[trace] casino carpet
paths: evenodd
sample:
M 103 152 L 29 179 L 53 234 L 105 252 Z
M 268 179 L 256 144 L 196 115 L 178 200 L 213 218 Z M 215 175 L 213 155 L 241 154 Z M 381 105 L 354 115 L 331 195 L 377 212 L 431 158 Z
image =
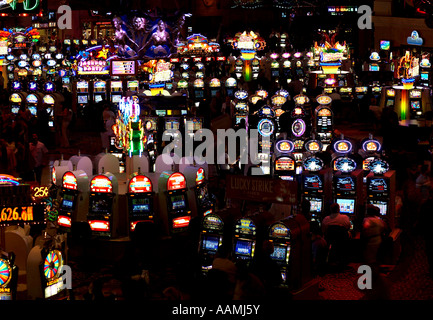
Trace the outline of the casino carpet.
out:
M 381 269 L 381 286 L 375 290 L 359 290 L 356 284 L 360 276 L 357 272 L 359 263 L 350 263 L 342 272 L 330 272 L 320 278 L 320 299 L 327 300 L 372 300 L 379 299 L 402 300 L 433 300 L 433 280 L 428 274 L 428 264 L 424 249 L 424 241 L 418 236 L 414 235 L 408 239 L 400 261 L 397 265 Z M 150 284 L 148 285 L 137 275 L 134 280 L 128 281 L 126 286 L 124 278 L 119 277 L 118 266 L 104 266 L 97 269 L 83 271 L 78 264 L 70 261 L 73 272 L 73 295 L 75 300 L 94 300 L 98 299 L 109 300 L 128 300 L 132 292 L 140 292 L 139 296 L 147 300 L 160 300 L 165 299 L 163 292 L 166 288 L 173 286 L 176 282 L 175 270 L 167 266 L 150 273 Z M 137 299 L 136 295 L 133 299 Z

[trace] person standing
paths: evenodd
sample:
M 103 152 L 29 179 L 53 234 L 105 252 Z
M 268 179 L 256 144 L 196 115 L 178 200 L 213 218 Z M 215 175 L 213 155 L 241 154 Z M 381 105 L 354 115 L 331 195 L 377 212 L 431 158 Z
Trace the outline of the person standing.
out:
M 32 137 L 29 147 L 30 153 L 34 160 L 34 170 L 36 181 L 41 185 L 42 170 L 46 163 L 46 156 L 48 152 L 48 150 L 45 145 L 45 144 L 38 140 L 38 138 L 37 134 L 33 134 Z
M 62 116 L 62 122 L 61 141 L 61 147 L 68 148 L 69 148 L 68 129 L 69 125 L 72 120 L 72 110 L 68 108 L 70 107 L 65 106 L 63 109 Z

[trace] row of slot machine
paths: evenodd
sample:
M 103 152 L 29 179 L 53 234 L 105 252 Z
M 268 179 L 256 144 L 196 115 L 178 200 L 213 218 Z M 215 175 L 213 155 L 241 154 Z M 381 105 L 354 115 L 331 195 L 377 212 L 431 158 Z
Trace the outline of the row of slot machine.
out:
M 136 172 L 131 175 L 126 182 L 126 191 L 119 188 L 119 175 L 108 172 L 104 172 L 90 177 L 82 170 L 68 170 L 68 166 L 54 166 L 52 173 L 53 184 L 58 186 L 56 194 L 60 200 L 60 206 L 58 224 L 64 231 L 69 231 L 74 222 L 87 222 L 90 226 L 93 236 L 101 238 L 114 238 L 134 232 L 138 223 L 150 223 L 158 227 L 167 235 L 183 234 L 187 229 L 191 218 L 204 216 L 214 211 L 215 198 L 208 190 L 208 184 L 206 174 L 206 167 L 190 165 L 175 171 L 166 170 L 161 172 Z M 127 197 L 127 210 L 123 210 L 119 207 L 120 197 Z
M 294 180 L 298 182 L 302 199 L 310 202 L 310 214 L 313 220 L 321 221 L 326 214 L 326 207 L 335 202 L 339 204 L 341 212 L 348 215 L 355 224 L 356 218 L 363 215 L 363 209 L 366 204 L 376 205 L 380 210 L 380 214 L 388 223 L 392 229 L 395 224 L 395 171 L 390 169 L 388 162 L 381 157 L 381 143 L 371 136 L 361 141 L 361 147 L 356 153 L 354 144 L 343 136 L 332 141 L 333 151 L 330 164 L 326 164 L 323 157 L 321 157 L 322 143 L 318 140 L 310 140 L 305 143 L 306 152 L 302 161 L 299 165 L 303 167 L 299 171 L 294 154 L 295 147 L 292 140 L 281 140 L 277 142 L 274 160 L 274 176 L 281 179 Z
M 98 79 L 94 79 L 90 80 L 82 78 L 76 81 L 75 86 L 77 108 L 80 112 L 86 108 L 90 104 L 95 104 L 105 100 L 111 103 L 115 104 L 119 103 L 122 97 L 128 92 L 132 94 L 137 94 L 139 90 L 139 81 L 134 79 L 124 80 L 118 78 L 114 78 L 110 80 Z
M 54 82 L 50 81 L 41 82 L 35 81 L 13 80 L 11 84 L 11 93 L 9 97 L 10 107 L 11 113 L 16 115 L 20 110 L 23 111 L 28 110 L 32 116 L 37 117 L 38 110 L 42 105 L 46 105 L 49 118 L 49 122 L 48 124 L 50 128 L 54 128 L 54 112 L 56 103 L 63 101 L 64 99 L 62 95 L 56 91 L 56 86 Z
M 278 107 L 274 102 L 272 107 L 267 105 L 256 111 L 259 120 L 255 123 L 246 124 L 258 129 L 259 138 L 268 137 L 266 146 L 259 140 L 259 157 L 263 174 L 288 180 L 297 180 L 305 199 L 310 201 L 311 207 L 311 214 L 318 219 L 324 215 L 325 201 L 334 201 L 340 204 L 342 212 L 354 217 L 366 201 L 379 207 L 382 215 L 388 217 L 392 225 L 394 217 L 395 173 L 389 170 L 389 165 L 385 160 L 380 158 L 381 145 L 379 141 L 370 137 L 361 142 L 361 148 L 355 150 L 354 143 L 343 137 L 336 137 L 334 133 L 332 99 L 325 93 L 315 98 L 318 105 L 310 116 L 306 110 L 310 98 L 302 94 L 293 98 L 295 103 L 293 110 L 278 113 Z M 316 155 L 332 153 L 332 160 L 327 169 L 321 157 Z M 245 106 L 244 110 L 248 108 L 246 102 L 247 96 L 245 92 L 243 99 L 238 99 Z M 284 97 L 284 93 L 279 92 L 271 101 Z M 238 116 L 249 117 L 246 110 L 243 114 L 238 111 Z M 367 193 L 363 192 L 366 187 Z

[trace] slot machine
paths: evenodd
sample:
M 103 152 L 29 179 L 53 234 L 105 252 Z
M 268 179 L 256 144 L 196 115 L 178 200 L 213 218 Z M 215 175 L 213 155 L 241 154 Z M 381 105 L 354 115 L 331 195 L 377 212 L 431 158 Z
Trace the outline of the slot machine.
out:
M 203 79 L 199 78 L 198 78 L 194 80 L 193 84 L 194 100 L 196 103 L 201 101 L 204 100 L 205 100 L 204 89 L 204 83 Z
M 355 87 L 355 94 L 358 100 L 360 100 L 364 98 L 367 95 L 368 91 L 368 87 L 364 86 L 359 86 Z
M 248 115 L 249 111 L 248 104 L 248 92 L 244 90 L 238 90 L 234 93 L 235 101 L 235 125 L 239 125 L 243 119 L 244 121 L 245 119 L 245 124 L 247 127 L 248 119 Z
M 413 89 L 409 91 L 409 95 L 410 119 L 416 119 L 420 118 L 423 114 L 423 110 L 424 108 L 422 100 L 422 90 L 418 89 Z
M 280 77 L 280 64 L 278 60 L 275 59 L 278 59 L 279 55 L 274 53 L 275 54 L 271 54 L 271 58 L 272 58 L 270 65 L 271 73 L 271 79 L 275 80 L 276 79 Z
M 384 160 L 376 157 L 374 160 L 370 161 L 369 166 L 371 172 L 367 175 L 367 204 L 371 204 L 379 208 L 381 217 L 386 220 L 390 228 L 393 229 L 395 225 L 395 183 L 395 170 L 389 170 L 389 164 Z
M 165 117 L 164 120 L 164 124 L 166 132 L 165 133 L 166 135 L 170 135 L 171 136 L 173 140 L 179 138 L 179 134 L 175 132 L 169 132 L 169 130 L 177 130 L 181 131 L 181 123 L 180 121 L 181 119 L 177 117 Z
M 137 80 L 128 80 L 126 84 L 127 92 L 130 92 L 134 94 L 137 94 L 139 90 L 139 81 Z
M 254 58 L 251 62 L 252 69 L 252 73 L 253 77 L 254 80 L 258 78 L 260 71 L 260 60 L 256 58 Z
M 302 170 L 302 163 L 303 155 L 305 140 L 309 135 L 310 129 L 310 125 L 305 121 L 307 117 L 306 116 L 306 112 L 304 108 L 300 105 L 296 105 L 291 112 L 290 116 L 291 116 L 290 132 L 292 139 L 294 143 L 294 149 L 293 153 L 296 161 L 297 173 L 300 173 Z
M 276 222 L 269 227 L 268 236 L 268 240 L 274 245 L 274 250 L 270 257 L 274 261 L 278 264 L 281 274 L 281 279 L 283 284 L 287 284 L 290 264 L 291 250 L 291 233 L 288 227 L 284 223 L 280 222 Z
M 251 219 L 247 218 L 242 218 L 235 221 L 234 232 L 232 242 L 233 246 L 232 251 L 232 258 L 236 261 L 243 260 L 248 264 L 253 260 L 255 252 L 257 232 L 255 223 Z
M 48 300 L 67 300 L 69 297 L 69 292 L 63 282 L 64 280 L 61 271 L 63 266 L 66 265 L 66 258 L 65 253 L 58 249 L 54 249 L 43 248 L 40 253 L 42 257 L 41 271 L 42 277 L 42 285 L 44 298 Z
M 333 129 L 334 125 L 333 120 L 333 112 L 330 106 L 332 100 L 329 96 L 325 95 L 319 95 L 315 100 L 320 104 L 316 108 L 314 113 L 315 121 L 315 128 L 318 138 L 321 142 L 323 146 L 323 151 L 325 151 L 328 146 L 331 142 L 333 138 Z
M 110 99 L 111 103 L 118 103 L 121 101 L 123 93 L 123 82 L 120 80 L 111 80 L 110 83 Z
M 217 96 L 217 93 L 219 93 L 221 89 L 221 84 L 220 80 L 216 78 L 212 78 L 209 82 L 210 97 L 212 98 Z
M 429 87 L 430 83 L 430 72 L 431 64 L 429 58 L 426 56 L 421 59 L 420 66 L 420 83 L 422 86 Z
M 183 170 L 189 187 L 188 193 L 189 207 L 191 211 L 191 215 L 194 217 L 198 216 L 201 217 L 214 212 L 215 203 L 216 201 L 215 197 L 209 192 L 208 187 L 208 182 L 206 176 L 205 169 L 202 167 L 194 165 L 190 165 Z
M 158 117 L 151 117 L 147 116 L 143 118 L 144 128 L 144 133 L 146 137 L 146 143 L 145 148 L 147 151 L 149 158 L 150 162 L 150 166 L 152 167 L 156 160 L 157 154 L 157 147 L 159 142 L 157 132 L 158 134 Z
M 390 106 L 394 106 L 395 104 L 396 93 L 395 89 L 391 88 L 386 88 L 382 94 L 383 94 L 385 99 L 384 102 L 384 106 L 386 107 Z
M 378 103 L 380 102 L 382 87 L 381 87 L 378 85 L 373 85 L 371 89 L 372 94 L 374 98 L 378 101 Z
M 134 231 L 138 223 L 154 223 L 155 219 L 154 199 L 155 195 L 153 188 L 152 182 L 149 178 L 144 175 L 138 174 L 136 172 L 130 180 L 129 179 L 127 197 L 128 197 L 129 227 L 130 232 Z
M 273 142 L 275 137 L 276 129 L 276 125 L 273 119 L 275 115 L 274 111 L 269 106 L 263 106 L 259 111 L 259 120 L 257 126 L 258 134 L 258 157 L 261 162 L 261 167 L 263 175 L 270 175 L 271 173 L 270 169 L 271 169 L 272 150 Z
M 282 56 L 283 60 L 282 65 L 283 76 L 287 79 L 287 83 L 290 83 L 291 81 L 292 75 L 292 71 L 291 66 L 292 68 L 291 62 L 289 59 L 291 55 L 290 53 L 286 52 L 282 54 Z
M 30 112 L 32 116 L 37 117 L 38 106 L 42 98 L 36 92 L 34 93 L 30 93 L 26 98 L 27 108 Z
M 46 111 L 48 115 L 49 121 L 48 120 L 48 125 L 51 131 L 54 131 L 55 129 L 54 123 L 55 119 L 54 117 L 55 115 L 55 101 L 53 96 L 49 94 L 45 94 L 42 99 L 44 105 L 45 103 L 46 107 Z
M 160 216 L 166 232 L 169 235 L 180 234 L 187 231 L 191 218 L 191 211 L 189 207 L 189 202 L 187 194 L 187 184 L 185 176 L 181 172 L 165 171 L 161 173 L 161 174 L 158 180 L 158 192 Z
M 326 205 L 325 200 L 331 199 L 331 172 L 329 168 L 325 168 L 323 160 L 315 155 L 323 150 L 322 143 L 318 140 L 308 140 L 305 145 L 306 150 L 311 154 L 305 157 L 303 161 L 303 171 L 301 177 L 301 194 L 302 200 L 308 200 L 310 203 L 310 212 L 311 220 L 321 222 L 323 217 L 325 205 Z
M 89 103 L 90 98 L 89 83 L 87 80 L 78 80 L 76 83 L 76 89 L 78 112 L 82 115 L 86 107 Z
M 362 160 L 363 178 L 363 182 L 365 185 L 367 176 L 370 172 L 369 163 L 373 160 L 378 157 L 382 147 L 380 142 L 376 139 L 374 139 L 372 134 L 369 134 L 369 137 L 362 140 L 361 143 L 361 147 L 358 151 L 358 154 L 362 157 L 363 161 Z
M 107 93 L 107 88 L 106 81 L 102 80 L 95 80 L 93 83 L 93 101 L 94 103 L 98 103 L 106 99 Z
M 10 95 L 9 100 L 11 108 L 11 113 L 14 114 L 18 114 L 18 113 L 24 104 L 25 102 L 25 98 L 23 94 L 24 93 L 19 93 L 15 92 Z
M 342 137 L 341 139 L 336 141 L 333 146 L 335 153 L 332 161 L 333 171 L 333 193 L 334 201 L 340 205 L 340 212 L 349 216 L 351 221 L 355 221 L 354 220 L 359 211 L 358 207 L 364 202 L 363 195 L 363 173 L 362 169 L 358 169 L 356 161 L 349 156 L 353 147 L 351 142 Z
M 237 58 L 235 61 L 235 69 L 234 71 L 237 79 L 241 79 L 243 74 L 244 62 L 241 58 Z
M 296 162 L 292 153 L 294 149 L 294 145 L 292 141 L 288 140 L 278 140 L 275 145 L 274 157 L 273 176 L 285 180 L 289 180 L 291 181 L 296 180 Z
M 234 96 L 235 90 L 237 86 L 237 81 L 235 78 L 231 77 L 230 77 L 226 79 L 225 84 L 225 91 L 227 96 L 232 97 Z
M 70 231 L 73 222 L 77 222 L 86 221 L 86 217 L 89 204 L 89 180 L 87 174 L 82 170 L 78 170 L 74 171 L 68 171 L 63 174 L 62 179 L 62 187 L 60 191 L 60 202 L 59 213 L 57 222 L 59 227 L 66 232 Z
M 111 238 L 117 236 L 118 214 L 118 187 L 117 178 L 112 174 L 107 172 L 107 173 L 100 174 L 93 177 L 90 182 L 89 199 L 89 207 L 87 215 L 87 220 L 93 235 L 97 237 L 106 238 Z
M 351 101 L 353 98 L 353 88 L 351 87 L 340 87 L 339 89 L 339 93 L 343 101 Z
M 13 252 L 8 253 L 0 251 L 0 301 L 12 300 L 16 300 L 16 295 L 18 280 L 18 267 L 14 264 L 15 256 Z
M 279 120 L 280 116 L 285 112 L 282 108 L 284 104 L 285 104 L 287 100 L 286 96 L 282 95 L 280 95 L 278 91 L 274 96 L 271 97 L 271 101 L 275 115 L 275 120 L 277 127 L 277 132 L 281 132 L 282 131 L 282 127 Z
M 202 218 L 201 229 L 199 241 L 199 259 L 201 268 L 201 272 L 205 274 L 212 268 L 212 264 L 214 259 L 215 258 L 219 248 L 223 242 L 223 238 L 224 224 L 221 218 L 217 214 L 211 213 Z

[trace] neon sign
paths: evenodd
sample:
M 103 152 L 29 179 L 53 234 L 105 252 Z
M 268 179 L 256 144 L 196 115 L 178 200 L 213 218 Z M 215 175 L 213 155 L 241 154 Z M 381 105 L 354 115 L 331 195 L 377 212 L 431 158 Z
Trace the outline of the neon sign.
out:
M 67 172 L 63 175 L 63 179 L 62 184 L 63 188 L 73 190 L 77 190 L 77 180 L 75 176 L 72 172 Z
M 167 182 L 167 190 L 171 191 L 175 190 L 184 189 L 186 188 L 186 180 L 182 173 L 173 173 L 169 178 Z
M 198 185 L 204 182 L 205 178 L 205 172 L 203 168 L 199 168 L 197 171 L 196 176 L 196 184 Z
M 129 193 L 145 193 L 152 192 L 152 185 L 150 179 L 145 176 L 141 175 L 137 175 L 130 180 L 129 187 L 128 186 Z
M 112 184 L 109 178 L 105 176 L 101 175 L 98 175 L 91 180 L 90 190 L 93 192 L 107 193 L 111 193 L 112 191 Z
M 18 206 L 14 207 L 3 207 L 0 213 L 0 226 L 5 224 L 24 222 L 32 222 L 33 220 L 33 207 L 31 206 Z

